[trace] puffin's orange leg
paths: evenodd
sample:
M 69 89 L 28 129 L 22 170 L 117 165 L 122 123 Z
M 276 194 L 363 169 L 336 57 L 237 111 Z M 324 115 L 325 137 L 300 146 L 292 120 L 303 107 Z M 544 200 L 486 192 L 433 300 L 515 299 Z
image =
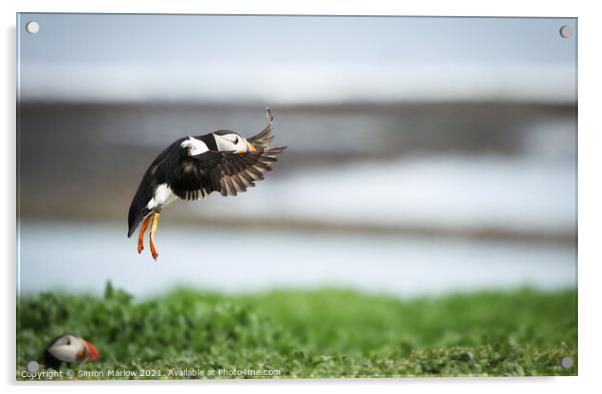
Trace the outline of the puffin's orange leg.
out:
M 137 249 L 138 253 L 141 253 L 144 248 L 143 237 L 144 239 L 144 234 L 147 228 L 150 221 L 152 215 L 149 215 L 144 221 L 142 225 L 139 233 Z
M 154 236 L 157 229 L 159 219 L 160 215 L 157 211 L 152 215 L 153 219 L 150 232 L 150 247 L 152 256 L 154 260 L 156 260 L 158 256 L 158 252 L 157 252 L 154 240 Z

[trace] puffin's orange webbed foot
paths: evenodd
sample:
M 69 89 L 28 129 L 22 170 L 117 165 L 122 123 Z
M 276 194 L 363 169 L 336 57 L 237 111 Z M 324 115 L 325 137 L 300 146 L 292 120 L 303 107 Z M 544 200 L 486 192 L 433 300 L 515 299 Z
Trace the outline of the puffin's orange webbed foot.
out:
M 150 244 L 150 248 L 153 259 L 156 261 L 158 257 L 158 253 L 155 246 L 154 242 L 151 240 Z
M 139 233 L 137 248 L 138 253 L 140 254 L 144 248 L 144 244 L 143 240 L 144 238 L 144 234 L 147 228 L 150 221 L 152 215 L 149 215 L 144 221 Z
M 152 216 L 153 219 L 150 232 L 150 247 L 152 256 L 155 261 L 157 260 L 158 254 L 155 243 L 154 238 L 155 233 L 157 229 L 159 219 L 160 215 L 157 211 Z

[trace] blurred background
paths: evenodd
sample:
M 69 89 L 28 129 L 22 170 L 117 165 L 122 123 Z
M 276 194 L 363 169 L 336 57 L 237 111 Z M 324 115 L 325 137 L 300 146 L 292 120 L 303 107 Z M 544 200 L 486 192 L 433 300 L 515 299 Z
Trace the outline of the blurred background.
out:
M 576 176 L 577 172 L 576 19 L 521 18 L 300 17 L 137 15 L 20 14 L 18 21 L 18 143 L 19 291 L 26 294 L 54 288 L 101 293 L 107 280 L 135 295 L 151 295 L 181 285 L 231 292 L 277 288 L 334 286 L 406 296 L 483 289 L 514 288 L 527 285 L 546 289 L 576 287 Z M 176 203 L 164 211 L 157 234 L 159 261 L 154 263 L 148 252 L 136 253 L 136 240 L 127 238 L 127 210 L 146 167 L 164 147 L 181 136 L 205 134 L 217 129 L 233 129 L 249 137 L 265 127 L 265 105 L 273 109 L 275 144 L 289 146 L 271 174 L 251 191 L 231 199 L 215 195 L 195 203 Z M 37 34 L 26 33 L 23 26 L 34 19 L 41 27 Z M 571 26 L 575 35 L 564 39 L 558 32 L 562 25 Z

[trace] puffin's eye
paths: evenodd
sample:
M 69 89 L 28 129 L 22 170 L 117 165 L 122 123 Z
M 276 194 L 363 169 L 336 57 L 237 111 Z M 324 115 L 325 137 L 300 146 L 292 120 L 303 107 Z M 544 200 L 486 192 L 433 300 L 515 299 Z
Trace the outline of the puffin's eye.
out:
M 238 137 L 235 137 L 234 142 L 234 144 L 238 144 L 239 140 L 238 141 Z

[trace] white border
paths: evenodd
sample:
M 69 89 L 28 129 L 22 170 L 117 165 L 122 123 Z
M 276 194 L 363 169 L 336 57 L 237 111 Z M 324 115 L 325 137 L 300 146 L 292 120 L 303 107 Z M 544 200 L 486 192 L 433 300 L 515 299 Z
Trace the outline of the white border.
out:
M 227 390 L 238 389 L 254 392 L 279 391 L 284 389 L 296 392 L 318 389 L 357 391 L 380 389 L 417 392 L 445 392 L 450 393 L 527 391 L 542 389 L 549 393 L 563 393 L 581 391 L 600 386 L 597 376 L 600 351 L 600 336 L 602 332 L 599 301 L 601 297 L 599 280 L 602 265 L 600 247 L 602 241 L 599 228 L 602 223 L 600 207 L 602 203 L 602 178 L 600 113 L 602 105 L 600 98 L 602 64 L 600 60 L 601 15 L 596 12 L 594 1 L 539 1 L 507 0 L 494 3 L 474 0 L 434 1 L 425 0 L 412 2 L 339 0 L 324 1 L 314 0 L 297 1 L 257 0 L 252 1 L 114 0 L 91 1 L 59 0 L 5 1 L 0 2 L 3 31 L 4 56 L 2 64 L 3 92 L 1 109 L 5 127 L 3 134 L 1 183 L 4 187 L 1 194 L 0 215 L 3 219 L 0 231 L 1 249 L 4 253 L 2 320 L 0 327 L 4 341 L 3 354 L 0 358 L 0 372 L 9 392 L 15 391 L 15 326 L 15 101 L 15 38 L 14 29 L 16 12 L 105 12 L 261 14 L 432 15 L 479 16 L 544 16 L 579 17 L 579 264 L 579 377 L 511 379 L 456 379 L 332 380 L 242 381 L 190 382 L 169 382 L 128 384 L 117 382 L 86 385 L 85 391 L 104 392 L 108 388 L 141 387 L 150 392 L 162 392 L 169 387 L 191 390 Z M 82 389 L 82 384 L 55 383 L 36 389 L 61 392 Z M 20 390 L 33 391 L 35 387 L 21 384 Z

